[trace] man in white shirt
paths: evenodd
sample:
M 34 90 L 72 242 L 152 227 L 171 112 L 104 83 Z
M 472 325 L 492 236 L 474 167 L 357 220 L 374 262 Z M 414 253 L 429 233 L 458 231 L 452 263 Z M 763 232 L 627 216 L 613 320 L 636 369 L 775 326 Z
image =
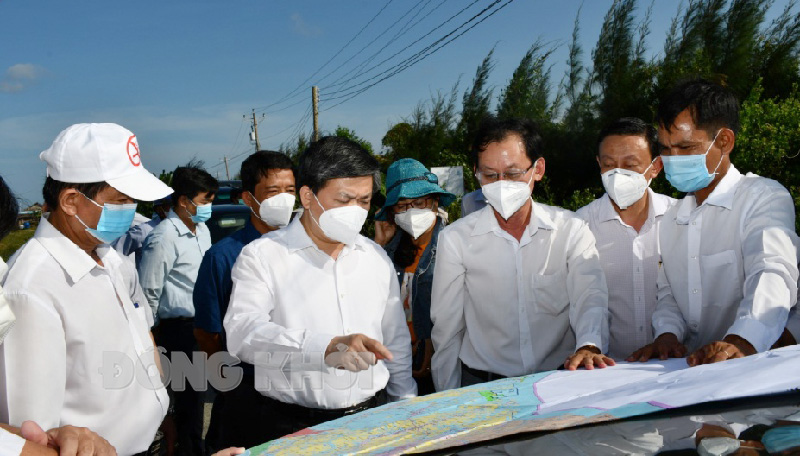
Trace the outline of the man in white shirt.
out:
M 661 102 L 658 109 L 660 151 L 667 178 L 674 187 L 688 194 L 664 216 L 660 234 L 663 264 L 658 279 L 658 304 L 653 316 L 655 341 L 634 353 L 630 359 L 646 360 L 652 357 L 680 357 L 690 353 L 686 361 L 691 366 L 746 356 L 769 349 L 783 332 L 789 311 L 796 301 L 798 277 L 794 203 L 788 191 L 777 182 L 750 173 L 743 175 L 732 165 L 730 158 L 739 129 L 739 106 L 735 95 L 727 89 L 704 80 L 693 80 L 681 84 L 671 90 Z
M 211 247 L 210 233 L 204 222 L 210 217 L 212 209 L 211 205 L 219 186 L 217 180 L 206 171 L 192 164 L 176 168 L 172 176 L 172 208 L 164 220 L 155 227 L 145 240 L 138 265 L 139 278 L 146 298 L 158 321 L 154 331 L 156 343 L 165 349 L 172 366 L 186 365 L 176 357 L 193 360 L 193 353 L 198 350 L 194 332 L 194 316 L 193 291 L 204 253 Z M 183 391 L 170 390 L 174 399 L 174 419 L 178 437 L 177 455 L 203 456 L 205 450 L 202 436 L 203 426 L 203 395 L 187 382 Z
M 577 215 L 586 221 L 595 237 L 609 292 L 609 356 L 616 359 L 624 359 L 639 348 L 653 341 L 651 320 L 656 303 L 656 284 L 661 257 L 658 241 L 659 226 L 665 213 L 676 201 L 672 198 L 652 191 L 648 186 L 663 168 L 657 153 L 657 132 L 654 127 L 637 118 L 622 118 L 605 127 L 599 135 L 597 160 L 606 194 L 578 210 Z
M 615 363 L 604 355 L 608 340 L 607 289 L 594 238 L 586 223 L 569 211 L 536 203 L 530 197 L 534 182 L 542 179 L 545 169 L 540 137 L 533 122 L 522 119 L 499 120 L 489 117 L 481 125 L 471 151 L 477 178 L 490 205 L 445 228 L 440 235 L 433 284 L 431 313 L 433 324 L 432 339 L 435 351 L 432 361 L 433 382 L 439 391 L 509 376 L 520 376 L 563 366 L 567 369 L 604 367 Z
M 88 427 L 102 435 L 123 455 L 136 454 L 147 450 L 168 408 L 168 399 L 158 371 L 158 358 L 149 329 L 153 319 L 132 270 L 108 244 L 125 233 L 135 214 L 133 199 L 149 201 L 168 195 L 172 190 L 143 168 L 136 137 L 129 131 L 116 124 L 77 124 L 65 129 L 39 157 L 47 163 L 47 177 L 43 189 L 44 199 L 50 210 L 49 218 L 41 220 L 34 236 L 9 260 L 9 271 L 3 283 L 3 294 L 16 318 L 15 326 L 4 341 L 0 358 L 0 420 L 18 426 L 25 420 L 33 420 L 46 429 L 67 424 Z
M 410 336 L 399 294 L 399 287 L 393 265 L 380 246 L 359 234 L 366 217 L 372 196 L 379 187 L 379 165 L 371 155 L 355 142 L 339 137 L 326 137 L 312 144 L 301 156 L 299 170 L 299 194 L 304 213 L 285 228 L 268 233 L 244 247 L 232 270 L 233 287 L 229 307 L 224 319 L 228 350 L 244 361 L 255 365 L 255 387 L 263 394 L 263 401 L 252 406 L 261 408 L 262 432 L 253 438 L 266 441 L 330 420 L 378 405 L 386 394 L 394 400 L 416 396 L 416 385 L 411 376 Z

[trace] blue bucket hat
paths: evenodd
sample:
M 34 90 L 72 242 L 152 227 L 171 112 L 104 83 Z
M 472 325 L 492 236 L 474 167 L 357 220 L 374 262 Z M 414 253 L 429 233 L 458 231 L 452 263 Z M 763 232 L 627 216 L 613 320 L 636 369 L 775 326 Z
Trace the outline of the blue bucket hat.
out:
M 375 220 L 386 221 L 387 209 L 396 204 L 401 199 L 412 199 L 434 194 L 438 196 L 439 205 L 443 207 L 449 206 L 456 199 L 455 195 L 446 191 L 438 185 L 438 177 L 427 169 L 423 164 L 416 160 L 408 158 L 404 158 L 392 163 L 388 169 L 386 183 L 386 200 L 381 210 L 376 214 Z

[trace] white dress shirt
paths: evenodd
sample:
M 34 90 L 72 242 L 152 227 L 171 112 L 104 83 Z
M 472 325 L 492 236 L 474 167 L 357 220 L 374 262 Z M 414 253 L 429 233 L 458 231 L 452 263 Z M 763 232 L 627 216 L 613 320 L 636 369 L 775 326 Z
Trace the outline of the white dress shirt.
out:
M 3 289 L 0 285 L 0 344 L 2 342 L 15 323 L 15 317 L 10 306 L 3 296 Z M 0 257 L 0 284 L 2 284 L 5 278 L 8 268 L 5 262 Z
M 432 339 L 435 350 L 432 362 L 432 372 L 437 391 L 459 387 L 461 383 L 461 361 L 473 368 L 508 376 L 517 376 L 556 368 L 580 347 L 592 344 L 605 353 L 608 339 L 607 289 L 594 238 L 586 223 L 570 211 L 533 202 L 532 217 L 519 242 L 500 227 L 490 206 L 457 221 L 440 233 L 433 283 L 431 315 L 433 323 Z
M 796 302 L 798 277 L 797 256 L 798 240 L 795 230 L 795 212 L 792 198 L 786 189 L 775 181 L 749 173 L 744 177 L 732 164 L 727 173 L 706 200 L 698 208 L 693 194 L 689 194 L 665 214 L 660 230 L 663 266 L 658 279 L 658 304 L 653 316 L 655 337 L 671 331 L 692 351 L 728 335 L 737 335 L 747 340 L 759 352 L 769 349 L 783 332 L 790 307 Z
M 26 440 L 17 435 L 0 428 L 0 456 L 20 456 L 24 447 Z
M 245 361 L 256 365 L 256 387 L 264 395 L 280 401 L 313 408 L 336 409 L 349 407 L 365 401 L 385 387 L 391 398 L 408 398 L 416 395 L 416 385 L 411 376 L 411 349 L 410 336 L 399 295 L 399 287 L 393 265 L 380 246 L 362 236 L 351 246 L 345 246 L 336 260 L 318 248 L 309 237 L 298 216 L 287 228 L 271 232 L 245 246 L 232 269 L 233 288 L 229 307 L 224 320 L 228 351 Z M 364 371 L 353 373 L 328 367 L 323 360 L 325 350 L 334 337 L 359 333 L 382 342 L 393 354 L 393 361 L 381 361 Z
M 610 198 L 606 194 L 578 210 L 577 215 L 586 221 L 595 237 L 597 248 L 608 286 L 609 331 L 610 335 L 608 355 L 616 359 L 624 359 L 636 350 L 653 341 L 652 315 L 656 305 L 657 280 L 661 257 L 658 241 L 659 226 L 665 212 L 678 201 L 672 198 L 655 192 L 648 188 L 646 193 L 649 200 L 647 219 L 639 231 L 624 222 L 614 208 Z
M 192 297 L 194 286 L 203 255 L 211 246 L 210 232 L 204 223 L 197 223 L 194 234 L 171 209 L 166 219 L 157 225 L 147 237 L 143 245 L 138 266 L 139 279 L 148 302 L 154 314 L 161 318 L 194 317 L 194 306 Z
M 16 324 L 3 343 L 0 358 L 0 420 L 18 427 L 24 420 L 33 420 L 45 429 L 68 425 L 88 427 L 109 441 L 121 455 L 139 453 L 148 448 L 168 408 L 168 398 L 154 363 L 154 349 L 148 325 L 149 309 L 136 283 L 132 269 L 125 270 L 127 263 L 108 245 L 99 246 L 96 251 L 102 262 L 101 266 L 43 218 L 32 239 L 11 258 L 9 272 L 3 284 L 4 295 L 16 316 Z

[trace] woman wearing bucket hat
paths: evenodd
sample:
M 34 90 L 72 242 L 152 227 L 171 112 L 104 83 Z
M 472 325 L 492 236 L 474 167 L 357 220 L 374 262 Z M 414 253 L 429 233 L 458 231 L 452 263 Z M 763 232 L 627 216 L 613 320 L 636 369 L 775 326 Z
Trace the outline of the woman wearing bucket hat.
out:
M 415 160 L 407 158 L 396 161 L 387 170 L 386 191 L 386 200 L 382 208 L 376 215 L 376 242 L 383 245 L 388 255 L 393 261 L 401 287 L 401 296 L 411 336 L 413 357 L 412 374 L 418 385 L 419 395 L 435 392 L 430 372 L 430 364 L 433 352 L 433 346 L 430 338 L 432 325 L 430 317 L 431 294 L 438 233 L 445 224 L 445 220 L 439 213 L 439 208 L 449 206 L 456 197 L 439 186 L 437 176 L 429 171 L 423 164 Z

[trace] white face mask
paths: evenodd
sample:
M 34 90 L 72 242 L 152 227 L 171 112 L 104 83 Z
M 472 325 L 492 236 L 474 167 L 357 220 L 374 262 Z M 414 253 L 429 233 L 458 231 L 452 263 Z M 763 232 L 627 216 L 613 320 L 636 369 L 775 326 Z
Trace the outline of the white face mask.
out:
M 437 215 L 430 209 L 423 209 L 411 208 L 403 212 L 394 215 L 394 220 L 397 225 L 412 236 L 416 240 L 434 224 Z
M 270 226 L 277 227 L 281 227 L 285 226 L 289 223 L 296 199 L 295 195 L 288 193 L 280 193 L 271 197 L 262 200 L 259 205 L 259 212 L 257 215 L 251 207 L 252 212 L 265 223 Z M 255 201 L 258 201 L 252 193 L 248 192 L 252 196 Z
M 530 183 L 533 177 L 533 172 L 531 177 L 527 183 L 518 181 L 501 180 L 482 186 L 482 191 L 484 196 L 491 206 L 506 220 L 519 210 L 531 196 L 531 192 Z
M 615 168 L 605 172 L 601 176 L 603 185 L 610 198 L 615 202 L 620 209 L 625 209 L 641 199 L 650 183 L 643 175 L 651 168 L 652 162 L 642 174 L 630 170 L 619 168 Z
M 319 201 L 316 195 L 314 195 L 315 199 L 324 212 L 317 221 L 309 210 L 309 214 L 328 238 L 341 243 L 350 245 L 355 241 L 368 215 L 368 211 L 359 206 L 351 205 L 326 210 Z

